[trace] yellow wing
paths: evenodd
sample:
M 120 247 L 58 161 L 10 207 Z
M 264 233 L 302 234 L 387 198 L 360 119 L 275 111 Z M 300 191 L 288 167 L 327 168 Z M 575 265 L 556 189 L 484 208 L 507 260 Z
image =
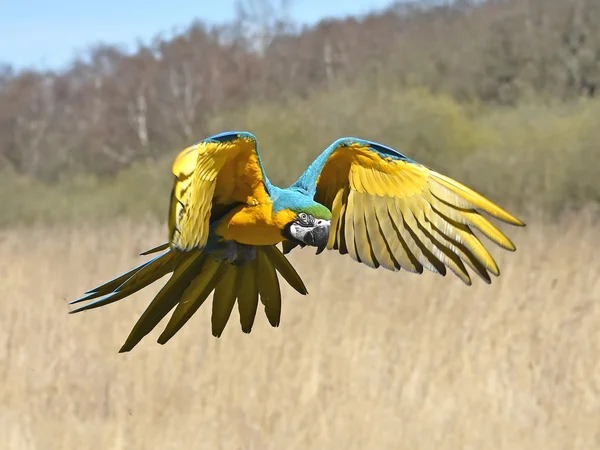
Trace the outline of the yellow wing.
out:
M 469 266 L 487 282 L 491 282 L 488 272 L 497 276 L 500 272 L 495 260 L 473 232 L 475 228 L 504 249 L 515 251 L 515 246 L 505 235 L 480 213 L 484 212 L 511 225 L 524 226 L 523 222 L 469 188 L 406 157 L 395 150 L 376 143 L 354 138 L 342 138 L 334 143 L 320 155 L 294 185 L 305 189 L 318 202 L 328 207 L 332 212 L 331 230 L 327 248 L 337 250 L 342 254 L 348 253 L 355 260 L 375 268 L 380 266 L 393 271 L 403 268 L 412 272 L 422 273 L 424 268 L 445 275 L 447 266 L 466 284 L 472 284 L 465 265 Z
M 208 238 L 210 223 L 221 217 L 237 205 L 244 203 L 261 202 L 269 195 L 269 182 L 264 173 L 255 137 L 249 132 L 228 132 L 213 136 L 183 150 L 175 159 L 172 169 L 175 179 L 171 197 L 169 213 L 169 241 L 171 246 L 183 250 L 205 247 Z

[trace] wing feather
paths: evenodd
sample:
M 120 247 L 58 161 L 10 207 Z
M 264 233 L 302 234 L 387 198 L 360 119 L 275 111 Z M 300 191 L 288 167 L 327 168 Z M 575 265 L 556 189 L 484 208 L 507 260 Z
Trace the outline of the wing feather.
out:
M 421 273 L 423 272 L 424 267 L 421 261 L 424 258 L 420 249 L 416 246 L 411 237 L 408 233 L 404 224 L 404 220 L 401 212 L 398 212 L 393 198 L 385 197 L 387 205 L 387 219 L 384 215 L 381 220 L 390 224 L 394 229 L 399 242 L 402 246 L 404 253 L 410 261 L 414 268 L 414 272 Z M 393 253 L 396 257 L 401 258 L 403 254 L 399 253 Z M 409 268 L 408 264 L 405 268 Z
M 373 268 L 377 268 L 378 264 L 373 259 L 371 253 L 371 243 L 367 234 L 365 215 L 363 200 L 363 196 L 355 192 L 351 192 L 350 194 L 354 199 L 353 212 L 352 216 L 353 220 L 354 236 L 357 254 L 362 262 Z
M 435 210 L 449 222 L 463 225 L 470 230 L 467 231 L 471 233 L 469 226 L 472 226 L 478 230 L 494 243 L 510 251 L 514 251 L 515 247 L 511 240 L 484 217 L 472 210 L 468 210 L 461 208 L 456 208 L 446 202 L 440 201 L 436 201 L 436 198 L 432 198 L 430 203 Z
M 339 248 L 339 229 L 341 222 L 341 216 L 343 216 L 343 211 L 345 208 L 345 198 L 344 200 L 345 189 L 341 188 L 343 189 L 338 189 L 336 193 L 332 202 L 332 210 L 337 212 L 332 215 L 331 223 L 330 228 L 337 231 L 333 233 L 330 233 L 328 243 L 327 245 L 331 248 Z
M 351 258 L 359 262 L 363 262 L 362 261 L 359 256 L 358 251 L 355 240 L 354 219 L 353 220 L 354 210 L 354 201 L 355 197 L 351 191 L 347 200 L 346 213 L 344 217 L 344 232 L 343 234 L 348 252 L 350 254 Z M 352 214 L 348 218 L 348 211 L 352 211 Z
M 464 283 L 470 285 L 471 279 L 458 254 L 458 249 L 449 243 L 445 237 L 433 230 L 430 223 L 426 219 L 426 217 L 413 209 L 413 214 L 416 220 L 416 225 L 432 244 L 431 248 L 434 252 L 435 256 L 446 266 L 450 268 Z M 489 281 L 489 276 L 486 280 Z M 487 274 L 481 276 L 485 277 Z
M 388 197 L 388 208 L 389 214 L 393 221 L 399 234 L 411 252 L 422 267 L 421 271 L 425 268 L 435 273 L 439 272 L 434 264 L 435 259 L 415 234 L 410 225 L 412 221 L 414 225 L 414 219 L 411 212 L 401 199 Z M 437 264 L 441 264 L 438 259 Z
M 371 249 L 378 263 L 388 270 L 397 271 L 400 267 L 393 257 L 377 217 L 377 211 L 375 205 L 378 202 L 379 198 L 375 197 L 367 197 L 364 201 L 365 211 L 364 211 L 367 230 L 371 245 Z
M 429 203 L 424 203 L 423 208 L 425 212 L 425 218 L 438 233 L 456 244 L 459 244 L 467 250 L 488 270 L 495 275 L 499 276 L 499 269 L 497 263 L 489 252 L 478 238 L 466 224 L 454 221 L 445 216 Z
M 456 247 L 449 238 L 454 235 L 453 230 L 446 228 L 446 233 L 440 232 L 439 228 L 433 227 L 429 216 L 432 212 L 431 207 L 427 202 L 421 201 L 419 202 L 413 198 L 410 204 L 413 215 L 417 221 L 417 225 L 422 231 L 437 248 L 440 251 L 435 253 L 437 257 L 467 284 L 471 284 L 470 278 L 465 268 L 460 259 L 462 257 L 471 265 L 473 269 L 478 271 L 485 280 L 490 281 L 486 273 L 481 273 L 480 269 L 481 263 L 477 266 L 473 265 L 464 252 Z
M 183 150 L 173 161 L 172 171 L 175 176 L 169 212 L 169 238 L 171 246 L 182 250 L 201 249 L 206 245 L 210 228 L 211 214 L 216 206 L 228 206 L 247 202 L 249 198 L 264 199 L 269 195 L 270 183 L 264 174 L 255 136 L 246 132 L 231 132 L 213 136 Z
M 446 268 L 440 259 L 441 255 L 441 250 L 435 244 L 422 230 L 418 225 L 418 222 L 411 209 L 411 205 L 412 201 L 409 197 L 408 199 L 396 200 L 396 205 L 400 204 L 405 226 L 413 241 L 420 250 L 426 260 L 422 261 L 423 265 L 433 272 L 438 273 L 442 275 L 446 275 Z
M 390 270 L 404 269 L 421 274 L 424 268 L 444 276 L 448 268 L 467 284 L 472 284 L 467 266 L 487 282 L 491 281 L 490 274 L 500 275 L 499 267 L 490 253 L 472 230 L 477 230 L 500 247 L 512 251 L 516 248 L 509 238 L 486 218 L 483 213 L 513 226 L 525 226 L 523 222 L 475 191 L 460 183 L 412 160 L 393 149 L 376 143 L 355 138 L 341 138 L 328 147 L 293 185 L 304 190 L 332 211 L 331 230 L 327 248 L 350 254 L 353 259 L 372 267 L 382 266 Z
M 423 268 L 409 249 L 406 243 L 395 226 L 393 221 L 390 217 L 386 199 L 385 197 L 374 198 L 375 212 L 375 216 L 378 222 L 382 234 L 389 248 L 390 255 L 396 262 L 397 266 L 414 273 L 418 273 L 422 272 Z

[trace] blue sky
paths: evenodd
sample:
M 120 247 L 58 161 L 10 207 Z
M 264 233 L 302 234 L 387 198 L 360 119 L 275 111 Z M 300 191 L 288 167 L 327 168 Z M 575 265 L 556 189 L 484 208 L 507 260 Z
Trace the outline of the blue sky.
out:
M 138 38 L 146 42 L 159 32 L 167 32 L 187 25 L 197 18 L 209 23 L 223 23 L 235 15 L 235 0 L 159 0 L 111 0 L 97 1 L 75 0 L 0 0 L 0 62 L 8 63 L 17 68 L 31 67 L 52 69 L 64 66 L 78 53 L 95 43 L 102 42 L 132 46 Z M 290 0 L 290 16 L 302 23 L 313 23 L 324 17 L 340 17 L 364 13 L 374 9 L 380 9 L 389 5 L 392 0 Z

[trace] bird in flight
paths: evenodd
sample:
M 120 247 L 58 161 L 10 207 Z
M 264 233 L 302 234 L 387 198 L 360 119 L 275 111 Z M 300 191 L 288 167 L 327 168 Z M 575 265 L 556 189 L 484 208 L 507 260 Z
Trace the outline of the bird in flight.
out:
M 280 276 L 300 294 L 308 294 L 304 283 L 285 255 L 297 247 L 315 246 L 317 255 L 326 249 L 349 255 L 353 260 L 371 267 L 422 273 L 424 268 L 444 276 L 448 268 L 469 286 L 472 282 L 467 266 L 487 283 L 491 282 L 490 274 L 498 276 L 500 272 L 495 260 L 474 233 L 475 229 L 504 249 L 514 251 L 515 247 L 509 238 L 491 223 L 482 213 L 516 226 L 525 226 L 522 221 L 466 186 L 423 165 L 384 145 L 354 137 L 346 137 L 333 141 L 290 187 L 283 189 L 272 184 L 265 174 L 255 136 L 248 132 L 225 132 L 205 139 L 185 149 L 175 157 L 172 167 L 174 178 L 168 221 L 169 241 L 141 254 L 160 254 L 116 278 L 90 290 L 70 304 L 93 300 L 69 312 L 74 313 L 107 305 L 129 296 L 169 273 L 171 277 L 154 298 L 132 329 L 119 352 L 129 352 L 168 314 L 173 311 L 157 342 L 164 344 L 174 336 L 213 292 L 211 323 L 212 335 L 220 337 L 236 303 L 242 332 L 251 333 L 260 300 L 269 323 L 274 327 L 279 326 L 281 310 Z

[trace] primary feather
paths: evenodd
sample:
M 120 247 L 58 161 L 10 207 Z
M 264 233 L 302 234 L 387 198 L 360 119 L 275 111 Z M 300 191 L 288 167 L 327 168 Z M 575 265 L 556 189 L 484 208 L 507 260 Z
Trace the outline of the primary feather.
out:
M 475 228 L 496 244 L 508 250 L 515 250 L 514 243 L 481 214 L 487 214 L 511 225 L 524 226 L 524 223 L 475 191 L 448 177 L 417 163 L 394 149 L 377 143 L 356 138 L 343 138 L 336 141 L 321 154 L 291 187 L 302 190 L 332 211 L 332 227 L 327 248 L 349 255 L 355 260 L 374 268 L 381 266 L 389 270 L 405 269 L 411 272 L 422 273 L 423 269 L 445 275 L 448 268 L 467 284 L 472 284 L 467 265 L 486 282 L 491 282 L 490 274 L 497 276 L 501 273 L 495 260 L 474 233 Z

